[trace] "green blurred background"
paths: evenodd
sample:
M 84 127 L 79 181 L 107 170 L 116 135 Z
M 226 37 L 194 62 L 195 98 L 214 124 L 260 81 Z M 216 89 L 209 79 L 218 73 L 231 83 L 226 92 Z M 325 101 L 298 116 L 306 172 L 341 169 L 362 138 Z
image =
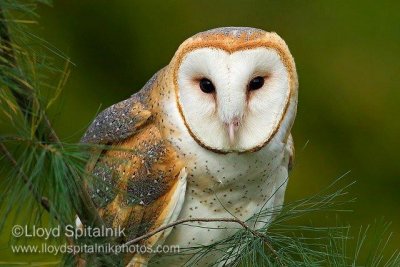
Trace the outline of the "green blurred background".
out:
M 93 1 L 71 0 L 55 0 L 53 7 L 40 6 L 38 12 L 41 16 L 36 32 L 71 58 L 75 65 L 63 96 L 63 101 L 55 120 L 55 127 L 63 138 L 69 141 L 78 141 L 84 130 L 98 111 L 126 98 L 135 92 L 159 69 L 168 64 L 179 44 L 197 32 L 221 26 L 249 26 L 277 32 L 287 43 L 295 59 L 298 71 L 300 87 L 298 114 L 293 132 L 297 152 L 296 165 L 287 190 L 287 202 L 316 192 L 346 172 L 351 171 L 345 181 L 358 181 L 351 189 L 352 196 L 357 197 L 356 203 L 349 206 L 354 212 L 341 215 L 341 220 L 350 223 L 357 228 L 382 217 L 393 222 L 394 246 L 400 247 L 400 173 L 399 169 L 400 97 L 400 1 L 267 1 L 157 1 L 99 0 Z M 313 223 L 326 222 L 326 218 L 313 218 Z

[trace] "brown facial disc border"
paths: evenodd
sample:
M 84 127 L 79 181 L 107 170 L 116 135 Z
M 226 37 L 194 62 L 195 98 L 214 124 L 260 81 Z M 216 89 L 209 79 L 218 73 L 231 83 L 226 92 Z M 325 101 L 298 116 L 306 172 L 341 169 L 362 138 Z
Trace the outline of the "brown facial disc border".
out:
M 216 38 L 207 42 L 203 40 L 195 40 L 193 44 L 183 47 L 181 51 L 177 56 L 173 71 L 173 80 L 177 106 L 180 114 L 189 133 L 200 146 L 206 149 L 219 154 L 255 152 L 259 150 L 269 143 L 269 142 L 277 133 L 286 114 L 297 83 L 297 77 L 293 59 L 285 44 L 280 44 L 278 40 L 261 40 L 263 39 L 249 40 L 233 46 L 232 42 L 227 42 L 223 40 L 227 36 L 221 36 L 221 38 Z M 183 109 L 179 101 L 180 96 L 179 95 L 177 74 L 180 65 L 186 55 L 192 51 L 201 48 L 214 48 L 223 50 L 231 54 L 241 50 L 247 50 L 257 48 L 262 48 L 273 49 L 277 52 L 288 71 L 289 79 L 290 94 L 286 101 L 284 111 L 278 123 L 270 136 L 262 144 L 246 150 L 240 151 L 229 151 L 214 148 L 207 145 L 202 142 L 191 129 L 187 122 L 183 112 Z

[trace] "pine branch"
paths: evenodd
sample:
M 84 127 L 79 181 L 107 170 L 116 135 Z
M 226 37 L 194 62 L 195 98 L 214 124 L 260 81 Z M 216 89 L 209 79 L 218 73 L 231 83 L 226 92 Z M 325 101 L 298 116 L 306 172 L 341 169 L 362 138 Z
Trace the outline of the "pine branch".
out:
M 57 220 L 59 220 L 55 210 L 53 209 L 51 204 L 47 198 L 40 195 L 39 193 L 31 183 L 29 179 L 25 173 L 20 169 L 16 161 L 12 155 L 3 143 L 0 143 L 0 153 L 4 155 L 12 165 L 13 167 L 17 169 L 23 179 L 24 183 L 26 184 L 37 202 L 41 204 L 44 209 L 48 212 Z
M 6 157 L 13 167 L 17 169 L 17 170 L 21 176 L 24 182 L 28 187 L 28 188 L 31 192 L 35 200 L 55 219 L 60 222 L 61 225 L 65 226 L 65 224 L 60 218 L 53 206 L 48 199 L 48 198 L 41 196 L 40 194 L 32 184 L 29 180 L 28 176 L 20 169 L 17 163 L 17 162 L 7 148 L 3 143 L 0 143 L 0 153 L 4 155 Z M 74 241 L 70 237 L 66 237 L 67 242 L 69 245 L 73 245 Z M 80 260 L 79 255 L 75 255 L 75 262 L 78 262 Z
M 187 219 L 182 219 L 168 224 L 160 227 L 150 232 L 125 243 L 124 246 L 128 246 L 149 238 L 154 235 L 167 229 L 175 226 L 189 222 L 229 222 L 236 223 L 242 226 L 246 230 L 255 236 L 261 238 L 264 242 L 270 251 L 273 253 L 277 260 L 279 260 L 279 256 L 275 250 L 272 246 L 267 240 L 267 236 L 250 228 L 245 222 L 236 218 L 191 218 Z
M 18 86 L 16 90 L 16 88 L 10 88 L 10 89 L 16 100 L 21 110 L 24 114 L 28 122 L 31 120 L 32 103 L 38 105 L 38 101 L 35 97 L 35 91 L 28 82 L 24 80 L 19 77 L 12 77 L 11 82 Z M 18 66 L 13 47 L 11 38 L 2 7 L 0 5 L 0 57 L 7 59 L 3 63 L 8 67 L 16 70 L 22 77 L 22 71 Z M 60 140 L 53 129 L 46 115 L 43 115 L 43 117 L 38 128 L 44 130 L 45 139 L 41 141 L 47 141 L 60 143 Z M 39 133 L 37 130 L 36 132 L 37 136 Z
M 11 82 L 15 84 L 16 88 L 9 87 L 28 123 L 32 120 L 33 105 L 40 107 L 39 102 L 35 96 L 35 89 L 23 78 L 23 74 L 18 65 L 17 59 L 15 55 L 9 30 L 6 21 L 3 8 L 0 5 L 0 58 L 4 58 L 2 64 L 17 71 L 21 77 L 12 77 Z M 79 199 L 72 203 L 76 203 L 75 208 L 77 214 L 85 225 L 90 225 L 100 227 L 105 225 L 98 213 L 88 193 L 85 189 L 79 175 L 73 167 L 69 166 L 69 169 L 74 179 L 74 183 L 78 185 L 77 187 Z M 47 143 L 55 143 L 62 149 L 63 146 L 58 136 L 52 127 L 48 118 L 42 110 L 40 119 L 39 117 L 39 124 L 35 132 L 35 134 L 40 141 Z M 46 205 L 47 200 L 41 201 L 42 205 Z M 7 152 L 2 149 L 3 154 Z

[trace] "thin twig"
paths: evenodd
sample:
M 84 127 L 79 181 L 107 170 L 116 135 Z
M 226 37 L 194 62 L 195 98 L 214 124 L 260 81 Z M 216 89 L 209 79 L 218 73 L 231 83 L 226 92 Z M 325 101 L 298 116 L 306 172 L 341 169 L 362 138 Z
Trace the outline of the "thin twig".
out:
M 129 241 L 124 244 L 124 246 L 128 246 L 149 238 L 154 235 L 167 229 L 175 226 L 181 224 L 189 222 L 229 222 L 236 223 L 240 225 L 254 235 L 262 239 L 268 248 L 274 255 L 282 267 L 283 265 L 280 259 L 279 255 L 277 252 L 267 240 L 267 236 L 252 229 L 244 222 L 236 218 L 190 218 L 188 219 L 183 219 L 167 224 L 145 234 L 141 236 Z
M 55 219 L 60 222 L 61 225 L 65 226 L 64 222 L 61 219 L 59 215 L 57 215 L 56 211 L 53 207 L 48 198 L 41 196 L 39 193 L 29 180 L 28 177 L 19 166 L 17 162 L 4 144 L 0 143 L 0 151 L 10 162 L 18 171 L 20 174 L 24 182 L 28 187 L 37 202 L 40 203 L 43 208 Z M 68 245 L 73 245 L 74 243 L 73 239 L 70 237 L 66 237 L 66 238 Z M 80 258 L 76 254 L 75 261 L 77 262 Z
M 8 150 L 4 144 L 0 143 L 0 151 L 8 160 L 18 171 L 22 178 L 25 184 L 26 184 L 33 195 L 36 201 L 41 204 L 43 208 L 47 211 L 57 220 L 59 220 L 59 218 L 56 214 L 49 201 L 46 197 L 42 197 L 39 193 L 34 187 L 27 176 L 19 167 L 17 162 L 12 155 Z

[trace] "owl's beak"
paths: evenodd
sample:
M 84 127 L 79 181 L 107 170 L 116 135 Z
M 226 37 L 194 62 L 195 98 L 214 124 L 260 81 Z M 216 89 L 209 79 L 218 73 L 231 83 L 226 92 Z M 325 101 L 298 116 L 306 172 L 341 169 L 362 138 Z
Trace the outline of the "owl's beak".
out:
M 227 125 L 229 138 L 231 144 L 234 144 L 235 140 L 235 134 L 239 128 L 239 119 L 237 118 L 235 118 Z

